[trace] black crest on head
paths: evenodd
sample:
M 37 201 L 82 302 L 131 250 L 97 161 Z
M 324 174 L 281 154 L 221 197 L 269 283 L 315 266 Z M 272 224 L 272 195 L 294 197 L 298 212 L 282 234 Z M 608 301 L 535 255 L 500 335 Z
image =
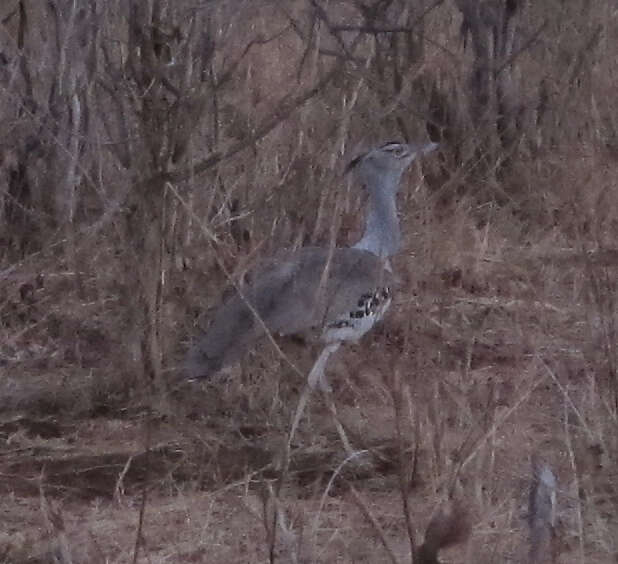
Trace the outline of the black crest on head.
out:
M 366 152 L 359 155 L 349 162 L 344 171 L 344 174 L 346 174 L 357 166 L 364 157 L 370 153 Z M 399 141 L 389 141 L 381 146 L 379 150 L 384 150 L 386 149 L 400 147 L 403 143 Z
M 403 144 L 399 141 L 391 141 L 386 143 L 381 146 L 381 149 L 385 149 L 391 146 L 399 146 Z

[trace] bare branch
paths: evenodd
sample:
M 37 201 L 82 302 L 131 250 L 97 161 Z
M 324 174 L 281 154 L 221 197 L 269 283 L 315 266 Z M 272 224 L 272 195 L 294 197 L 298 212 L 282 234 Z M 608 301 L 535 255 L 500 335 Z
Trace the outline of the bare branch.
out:
M 160 181 L 177 183 L 186 180 L 192 176 L 201 174 L 223 161 L 253 145 L 268 134 L 276 127 L 290 117 L 292 113 L 304 105 L 324 89 L 341 71 L 343 66 L 340 62 L 321 80 L 314 86 L 304 93 L 292 98 L 288 95 L 283 97 L 276 110 L 258 126 L 253 134 L 234 144 L 225 151 L 217 151 L 188 170 L 171 172 L 149 178 L 139 184 L 146 186 L 156 181 Z

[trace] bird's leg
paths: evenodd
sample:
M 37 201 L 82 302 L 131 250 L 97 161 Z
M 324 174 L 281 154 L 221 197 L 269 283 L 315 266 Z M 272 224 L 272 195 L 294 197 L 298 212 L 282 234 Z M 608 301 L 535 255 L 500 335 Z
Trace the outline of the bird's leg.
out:
M 325 376 L 325 368 L 330 355 L 337 351 L 340 346 L 339 341 L 328 345 L 323 349 L 311 370 L 309 374 L 307 383 L 299 400 L 288 439 L 288 452 L 311 392 L 317 387 L 322 391 L 325 397 L 327 405 L 331 413 L 336 428 L 345 450 L 348 455 L 354 453 L 343 427 L 338 417 L 336 408 L 332 394 L 332 390 Z
M 315 362 L 308 376 L 307 383 L 299 400 L 288 438 L 288 452 L 310 395 L 313 390 L 318 387 L 323 391 L 330 391 L 330 387 L 326 379 L 324 372 L 329 356 L 339 348 L 340 343 L 331 343 L 324 348 Z
M 303 391 L 299 400 L 292 424 L 289 434 L 287 443 L 287 447 L 288 457 L 291 446 L 292 441 L 307 403 L 308 399 L 311 394 L 312 390 L 310 386 L 305 385 Z
M 327 345 L 320 354 L 309 374 L 307 383 L 312 390 L 317 387 L 324 392 L 330 392 L 331 388 L 325 376 L 325 367 L 330 355 L 337 351 L 340 346 L 341 342 L 335 342 Z
M 332 417 L 338 434 L 343 445 L 346 455 L 351 456 L 354 454 L 354 450 L 353 450 L 343 427 L 338 417 L 336 408 L 332 393 L 329 390 L 324 393 L 328 407 L 331 412 Z

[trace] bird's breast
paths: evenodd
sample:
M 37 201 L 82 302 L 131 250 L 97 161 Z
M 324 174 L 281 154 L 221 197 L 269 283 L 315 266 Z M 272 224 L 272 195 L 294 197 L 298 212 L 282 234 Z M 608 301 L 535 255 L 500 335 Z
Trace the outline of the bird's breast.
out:
M 385 286 L 377 289 L 372 292 L 361 295 L 356 303 L 348 312 L 338 316 L 335 320 L 328 323 L 322 335 L 322 340 L 326 342 L 347 341 L 356 341 L 359 339 L 373 327 L 375 323 L 381 320 L 392 301 L 392 297 L 390 288 Z

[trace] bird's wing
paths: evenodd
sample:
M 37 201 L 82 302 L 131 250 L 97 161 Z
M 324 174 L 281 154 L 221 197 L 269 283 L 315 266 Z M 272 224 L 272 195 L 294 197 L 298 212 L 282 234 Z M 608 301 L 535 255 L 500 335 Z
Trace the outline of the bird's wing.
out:
M 217 309 L 208 330 L 197 342 L 189 356 L 189 370 L 195 377 L 206 376 L 240 358 L 253 341 L 265 333 L 263 326 L 256 317 L 256 312 L 270 332 L 282 334 L 291 334 L 311 332 L 319 335 L 328 323 L 353 310 L 362 296 L 374 291 L 382 285 L 388 285 L 390 276 L 380 258 L 364 250 L 346 248 L 333 250 L 308 247 L 292 253 L 285 253 L 264 262 L 254 276 L 253 281 L 242 289 L 242 296 L 236 293 Z
M 286 334 L 314 331 L 319 332 L 330 322 L 358 307 L 359 299 L 381 287 L 390 285 L 391 276 L 380 258 L 364 250 L 348 248 L 336 248 L 332 250 L 308 247 L 270 262 L 269 267 L 257 276 L 254 286 L 256 302 L 261 306 L 256 308 L 271 331 Z M 274 298 L 263 308 L 259 296 Z

